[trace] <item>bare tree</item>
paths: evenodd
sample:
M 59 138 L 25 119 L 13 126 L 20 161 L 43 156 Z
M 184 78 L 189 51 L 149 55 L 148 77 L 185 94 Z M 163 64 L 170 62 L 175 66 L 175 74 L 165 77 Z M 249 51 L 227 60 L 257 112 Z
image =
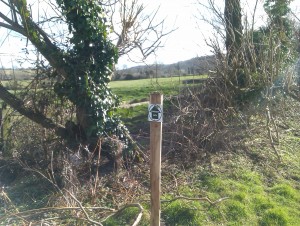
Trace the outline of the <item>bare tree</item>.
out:
M 135 50 L 139 51 L 141 60 L 145 59 L 150 55 L 154 53 L 157 49 L 163 46 L 163 39 L 169 34 L 174 31 L 174 29 L 166 30 L 165 25 L 165 19 L 158 20 L 159 7 L 152 12 L 148 13 L 144 4 L 139 1 L 141 0 L 112 0 L 108 10 L 110 15 L 110 20 L 112 31 L 115 37 L 114 41 L 119 51 L 119 56 L 126 55 L 130 57 L 130 53 Z

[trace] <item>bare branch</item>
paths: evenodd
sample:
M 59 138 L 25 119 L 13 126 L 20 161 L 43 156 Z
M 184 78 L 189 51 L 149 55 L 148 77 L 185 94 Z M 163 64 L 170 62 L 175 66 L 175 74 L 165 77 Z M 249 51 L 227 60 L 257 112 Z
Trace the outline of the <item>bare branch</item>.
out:
M 87 220 L 91 223 L 96 225 L 103 226 L 102 224 L 91 219 L 85 209 L 82 205 L 80 201 L 70 192 L 67 190 L 65 190 L 76 202 L 78 204 L 80 208 L 83 212 Z
M 9 0 L 10 9 L 11 9 L 12 18 L 15 23 L 18 23 L 17 16 L 17 11 L 12 2 L 12 0 Z
M 1 222 L 8 218 L 15 217 L 13 216 L 20 217 L 21 217 L 25 215 L 29 216 L 32 214 L 42 214 L 46 212 L 52 212 L 57 211 L 62 212 L 60 211 L 78 210 L 82 210 L 81 207 L 44 207 L 46 208 L 33 209 L 21 212 L 9 214 L 2 216 L 1 216 L 0 220 Z M 84 210 L 100 210 L 113 212 L 117 211 L 115 209 L 104 207 L 83 207 Z
M 115 3 L 117 4 L 112 4 L 109 10 L 110 17 L 113 33 L 116 37 L 114 40 L 119 51 L 119 56 L 127 55 L 131 52 L 136 49 L 140 52 L 143 60 L 147 58 L 151 54 L 157 50 L 158 48 L 164 46 L 160 43 L 162 43 L 164 37 L 168 35 L 176 29 L 172 29 L 168 31 L 165 31 L 164 24 L 165 20 L 164 19 L 158 22 L 154 22 L 158 16 L 159 7 L 151 13 L 145 16 L 145 6 L 137 0 L 132 1 L 124 0 L 120 0 Z M 119 12 L 118 16 L 116 12 Z
M 177 200 L 184 199 L 182 200 L 195 201 L 205 201 L 212 205 L 215 205 L 225 200 L 229 199 L 229 197 L 224 197 L 219 199 L 215 201 L 211 201 L 208 197 L 194 198 L 182 196 L 177 196 L 179 197 L 176 197 L 170 200 L 161 200 L 162 203 L 166 203 L 173 202 Z
M 3 27 L 16 32 L 21 34 L 25 36 L 26 35 L 24 29 L 20 26 L 7 24 L 0 22 L 0 27 Z
M 296 19 L 300 22 L 300 20 L 298 16 L 293 12 L 291 10 L 291 13 L 295 18 Z
M 9 24 L 12 25 L 16 26 L 20 26 L 21 25 L 17 24 L 17 22 L 11 19 L 10 19 L 2 13 L 0 11 L 0 18 L 1 18 Z
M 58 135 L 66 134 L 66 130 L 63 126 L 55 124 L 51 119 L 47 118 L 40 112 L 38 112 L 30 108 L 25 106 L 24 102 L 9 92 L 7 90 L 3 85 L 0 85 L 0 99 L 4 100 L 4 101 L 21 114 L 25 116 L 35 122 L 41 125 L 45 128 L 50 129 L 54 129 Z
M 101 222 L 105 222 L 107 219 L 116 215 L 127 208 L 131 207 L 135 207 L 139 209 L 140 211 L 135 221 L 132 225 L 133 226 L 138 226 L 139 223 L 141 219 L 143 214 L 143 210 L 144 210 L 141 204 L 139 203 L 131 203 L 133 204 L 128 204 L 124 206 L 120 209 L 112 214 L 104 218 Z

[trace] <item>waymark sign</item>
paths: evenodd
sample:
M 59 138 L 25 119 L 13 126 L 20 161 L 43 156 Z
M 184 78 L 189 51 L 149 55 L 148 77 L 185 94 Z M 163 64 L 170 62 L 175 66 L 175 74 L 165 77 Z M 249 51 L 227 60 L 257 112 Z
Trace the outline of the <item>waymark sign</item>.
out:
M 162 120 L 163 110 L 162 105 L 158 104 L 149 104 L 148 109 L 148 121 L 158 122 L 162 122 Z

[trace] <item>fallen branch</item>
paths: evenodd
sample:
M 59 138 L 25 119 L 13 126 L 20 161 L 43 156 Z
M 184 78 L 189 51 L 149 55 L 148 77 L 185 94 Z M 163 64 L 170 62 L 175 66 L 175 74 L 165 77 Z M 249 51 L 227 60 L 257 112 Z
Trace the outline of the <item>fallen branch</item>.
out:
M 102 224 L 91 219 L 86 211 L 79 200 L 70 192 L 67 190 L 66 190 L 69 194 L 75 201 L 77 203 L 84 214 L 88 222 L 92 223 L 96 225 L 103 226 Z
M 205 201 L 212 205 L 215 205 L 225 200 L 229 199 L 229 197 L 224 197 L 219 199 L 215 201 L 211 201 L 208 197 L 194 198 L 182 196 L 177 196 L 179 197 L 176 197 L 170 200 L 161 200 L 161 203 L 166 203 L 173 202 L 177 200 L 184 199 L 182 200 L 195 201 Z
M 25 215 L 32 216 L 30 215 L 37 214 L 41 214 L 46 212 L 59 211 L 78 210 L 82 210 L 82 208 L 80 207 L 48 207 L 46 208 L 34 209 L 26 211 L 15 213 L 8 214 L 0 218 L 0 222 L 1 222 L 10 217 L 12 217 L 14 216 L 19 218 Z M 100 210 L 113 212 L 117 210 L 114 209 L 105 207 L 82 207 L 86 210 Z
M 140 211 L 135 221 L 132 225 L 133 226 L 137 226 L 141 219 L 143 214 L 143 210 L 144 210 L 142 206 L 140 205 L 142 204 L 136 203 L 131 203 L 133 204 L 128 204 L 123 207 L 114 213 L 108 216 L 100 222 L 103 222 L 107 220 L 107 219 L 116 215 L 123 211 L 125 209 L 131 207 L 135 207 L 139 209 Z
M 52 207 L 36 209 L 21 212 L 8 214 L 0 218 L 0 222 L 4 222 L 7 218 L 11 218 L 13 217 L 18 218 L 28 223 L 26 219 L 27 218 L 35 214 L 42 214 L 46 212 L 57 211 L 79 210 L 80 210 L 84 213 L 85 217 L 86 218 L 81 218 L 72 216 L 62 217 L 64 218 L 59 217 L 55 217 L 47 219 L 47 220 L 52 219 L 66 219 L 66 218 L 79 220 L 83 220 L 93 224 L 94 225 L 103 225 L 102 223 L 107 220 L 107 219 L 116 215 L 123 211 L 125 209 L 131 207 L 135 207 L 139 209 L 140 211 L 136 219 L 132 225 L 133 226 L 137 226 L 141 220 L 143 213 L 144 210 L 141 204 L 137 203 L 130 204 L 126 205 L 120 209 L 117 210 L 115 209 L 104 207 L 86 207 L 82 206 L 81 202 L 77 199 L 73 195 L 69 193 L 72 198 L 76 201 L 79 206 L 80 207 Z M 101 210 L 105 211 L 114 212 L 103 219 L 99 222 L 95 221 L 91 219 L 86 211 L 87 210 Z
M 272 149 L 273 149 L 277 157 L 280 162 L 282 161 L 281 157 L 278 151 L 275 146 L 274 140 L 272 134 L 271 127 L 270 123 L 271 124 L 272 119 L 269 107 L 267 105 L 266 109 L 267 123 L 267 127 L 268 135 Z

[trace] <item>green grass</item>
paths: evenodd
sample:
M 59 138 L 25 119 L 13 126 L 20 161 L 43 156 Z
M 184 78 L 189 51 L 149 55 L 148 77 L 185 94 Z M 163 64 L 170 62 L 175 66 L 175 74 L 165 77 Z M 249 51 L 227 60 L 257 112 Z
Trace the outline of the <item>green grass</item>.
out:
M 195 201 L 177 200 L 168 205 L 163 204 L 162 211 L 162 216 L 168 225 L 250 225 L 268 226 L 279 225 L 298 225 L 300 221 L 300 214 L 299 190 L 294 189 L 291 185 L 285 184 L 280 180 L 270 187 L 265 182 L 266 178 L 259 176 L 257 180 L 249 180 L 249 177 L 244 177 L 236 178 L 231 174 L 215 174 L 209 175 L 194 169 L 194 174 L 201 176 L 191 184 L 187 185 L 182 185 L 180 189 L 180 194 L 189 197 L 208 197 L 212 200 L 216 200 L 222 197 L 228 197 L 228 199 L 212 206 L 206 202 Z M 240 174 L 253 175 L 249 168 Z
M 2 78 L 10 79 L 14 80 L 15 79 L 21 81 L 25 79 L 31 80 L 29 79 L 31 79 L 35 76 L 36 72 L 36 70 L 26 69 L 14 69 L 16 70 L 10 69 L 2 69 L 1 71 L 0 69 L 0 74 Z
M 177 94 L 181 88 L 185 86 L 183 81 L 185 80 L 200 79 L 204 79 L 208 76 L 184 76 L 180 77 L 173 77 L 153 79 L 142 79 L 136 80 L 118 81 L 114 81 L 109 84 L 113 92 L 124 102 L 136 102 L 147 101 L 151 92 L 157 91 L 161 92 L 165 95 L 172 95 Z
M 201 211 L 202 207 L 201 203 L 197 202 L 190 202 L 178 200 L 173 202 L 165 207 L 163 207 L 162 216 L 166 223 L 169 225 L 175 226 L 179 225 L 186 226 L 191 226 L 198 225 L 198 223 L 203 221 L 205 219 L 205 215 L 203 211 Z
M 288 219 L 288 214 L 286 211 L 279 207 L 271 209 L 270 209 L 266 211 L 263 215 L 261 220 L 259 221 L 259 225 L 262 226 L 268 226 L 272 225 L 284 226 L 289 224 Z
M 141 79 L 137 80 L 117 81 L 110 82 L 110 86 L 113 92 L 119 96 L 122 102 L 128 103 L 145 102 L 149 100 L 149 96 L 151 92 L 156 91 L 163 92 L 164 96 L 168 96 L 178 94 L 181 89 L 187 86 L 184 81 L 188 81 L 193 82 L 194 79 L 197 82 L 204 80 L 208 77 L 205 75 L 200 75 L 196 76 L 191 76 L 173 77 L 153 79 Z M 147 104 L 143 104 L 136 106 L 129 106 L 125 108 L 119 108 L 116 113 L 121 116 L 121 118 L 131 132 L 136 134 L 139 133 L 139 130 L 148 131 L 149 124 L 147 120 L 148 115 Z M 164 99 L 164 108 L 168 107 L 170 103 L 169 99 Z
M 120 115 L 122 119 L 122 120 L 126 125 L 131 133 L 137 134 L 141 128 L 144 130 L 149 130 L 148 114 L 148 104 L 143 104 L 133 107 L 123 108 L 119 108 L 117 111 L 118 115 Z
M 33 80 L 3 80 L 5 81 L 1 81 L 1 83 L 2 85 L 10 90 L 21 90 L 27 87 L 32 81 Z
M 294 175 L 296 171 L 298 176 L 300 171 L 295 170 L 294 165 L 299 163 L 300 154 L 295 149 L 293 158 L 289 158 L 290 162 L 286 162 L 279 165 L 275 169 L 270 167 L 266 164 L 259 166 L 258 162 L 252 162 L 247 156 L 236 154 L 232 155 L 230 160 L 225 161 L 214 168 L 205 165 L 184 170 L 181 174 L 176 174 L 178 182 L 177 192 L 182 196 L 189 197 L 207 197 L 214 201 L 225 197 L 229 198 L 211 206 L 208 202 L 202 201 L 193 201 L 181 199 L 168 203 L 162 203 L 162 217 L 167 225 L 188 226 L 209 225 L 207 226 L 222 225 L 271 226 L 275 225 L 282 226 L 288 225 L 295 226 L 299 225 L 300 219 L 300 180 L 289 180 L 287 176 L 278 173 L 284 171 L 288 174 Z M 162 178 L 162 184 L 164 193 L 162 199 L 169 200 L 177 196 L 174 190 L 169 190 L 167 185 L 171 182 L 164 176 L 169 172 L 164 172 Z M 299 146 L 298 142 L 295 138 L 294 143 L 289 141 L 289 145 L 295 146 Z M 254 152 L 261 150 L 251 150 Z

